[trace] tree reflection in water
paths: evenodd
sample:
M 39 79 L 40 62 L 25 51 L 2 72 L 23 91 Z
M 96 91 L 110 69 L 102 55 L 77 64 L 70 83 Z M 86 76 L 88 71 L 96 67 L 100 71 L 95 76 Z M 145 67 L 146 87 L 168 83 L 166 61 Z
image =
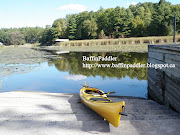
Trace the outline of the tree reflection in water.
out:
M 86 63 L 93 64 L 93 63 L 106 64 L 112 63 L 117 64 L 119 63 L 130 64 L 138 63 L 145 64 L 147 63 L 147 59 L 148 57 L 147 53 L 133 53 L 111 52 L 102 52 L 94 53 L 76 52 L 72 52 L 68 54 L 61 54 L 60 57 L 62 58 L 58 59 L 54 59 L 47 64 L 52 65 L 54 64 L 56 68 L 60 71 L 67 72 L 69 72 L 70 75 L 80 75 L 80 74 L 88 77 L 91 76 L 101 76 L 102 78 L 109 77 L 115 77 L 119 79 L 124 78 L 127 76 L 128 76 L 132 79 L 136 78 L 139 80 L 147 80 L 147 68 L 131 68 L 127 69 L 123 68 L 90 68 L 92 69 L 82 67 L 82 63 Z M 86 57 L 93 56 L 103 56 L 101 57 L 109 56 L 118 57 L 116 62 L 94 61 L 82 61 L 82 56 L 88 56 Z

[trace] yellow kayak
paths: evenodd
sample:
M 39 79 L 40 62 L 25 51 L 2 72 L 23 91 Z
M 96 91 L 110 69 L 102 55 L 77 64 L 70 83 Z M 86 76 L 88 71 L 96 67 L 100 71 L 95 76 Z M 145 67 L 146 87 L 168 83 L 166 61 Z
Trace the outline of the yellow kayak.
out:
M 85 83 L 81 90 L 80 91 L 80 97 L 83 103 L 94 111 L 100 115 L 104 118 L 115 127 L 118 127 L 120 120 L 121 115 L 127 115 L 122 113 L 124 109 L 125 105 L 125 103 L 124 101 L 120 102 L 112 102 L 108 97 L 107 99 L 107 94 L 110 94 L 108 93 L 104 93 L 103 91 L 96 88 L 89 88 L 85 81 Z

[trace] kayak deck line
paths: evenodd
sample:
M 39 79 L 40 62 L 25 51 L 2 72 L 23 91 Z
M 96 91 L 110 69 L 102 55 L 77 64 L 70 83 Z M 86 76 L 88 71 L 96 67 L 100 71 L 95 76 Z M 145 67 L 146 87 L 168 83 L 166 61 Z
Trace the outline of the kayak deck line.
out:
M 105 119 L 115 127 L 118 127 L 120 121 L 121 115 L 127 115 L 124 112 L 125 107 L 125 103 L 124 101 L 118 102 L 113 102 L 106 96 L 109 94 L 113 93 L 115 92 L 104 93 L 102 90 L 95 88 L 88 87 L 88 86 L 85 81 L 85 83 L 81 90 L 80 91 L 80 97 L 83 103 L 88 107 L 97 113 Z

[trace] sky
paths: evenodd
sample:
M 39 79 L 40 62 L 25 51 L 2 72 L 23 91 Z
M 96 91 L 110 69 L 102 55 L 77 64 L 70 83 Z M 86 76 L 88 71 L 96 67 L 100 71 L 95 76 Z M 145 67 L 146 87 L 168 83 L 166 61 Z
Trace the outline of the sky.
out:
M 59 18 L 63 18 L 68 14 L 79 13 L 85 11 L 97 11 L 101 6 L 105 9 L 110 8 L 114 8 L 117 6 L 128 8 L 130 4 L 136 5 L 138 3 L 151 2 L 156 3 L 160 1 L 158 0 L 107 0 L 0 0 L 0 28 L 12 28 L 17 27 L 15 28 L 24 27 L 35 27 L 37 26 L 44 27 L 47 25 L 52 25 L 53 21 Z M 180 0 L 166 0 L 174 4 L 180 4 Z

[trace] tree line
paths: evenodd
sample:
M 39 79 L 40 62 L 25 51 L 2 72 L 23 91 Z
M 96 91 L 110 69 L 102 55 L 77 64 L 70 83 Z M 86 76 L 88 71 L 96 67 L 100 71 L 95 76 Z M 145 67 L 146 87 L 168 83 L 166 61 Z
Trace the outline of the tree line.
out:
M 39 27 L 23 27 L 21 28 L 8 28 L 10 29 L 4 28 L 0 29 L 0 42 L 1 42 L 6 45 L 20 45 L 25 43 L 29 43 L 31 44 L 36 43 L 40 43 L 42 39 L 42 34 L 44 30 L 43 28 Z
M 38 42 L 44 44 L 53 44 L 57 38 L 67 38 L 71 40 L 90 39 L 116 38 L 133 37 L 159 36 L 165 36 L 173 34 L 174 16 L 175 12 L 177 15 L 177 33 L 180 33 L 180 4 L 173 5 L 165 0 L 160 0 L 159 3 L 146 2 L 144 3 L 139 3 L 136 5 L 131 5 L 127 8 L 119 7 L 104 9 L 101 7 L 97 12 L 89 11 L 91 12 L 85 11 L 78 14 L 69 14 L 64 18 L 60 18 L 54 21 L 52 25 L 48 25 L 44 28 L 36 27 L 32 27 L 4 29 L 4 28 L 0 29 L 0 42 L 3 42 L 5 44 L 15 44 L 34 43 Z

